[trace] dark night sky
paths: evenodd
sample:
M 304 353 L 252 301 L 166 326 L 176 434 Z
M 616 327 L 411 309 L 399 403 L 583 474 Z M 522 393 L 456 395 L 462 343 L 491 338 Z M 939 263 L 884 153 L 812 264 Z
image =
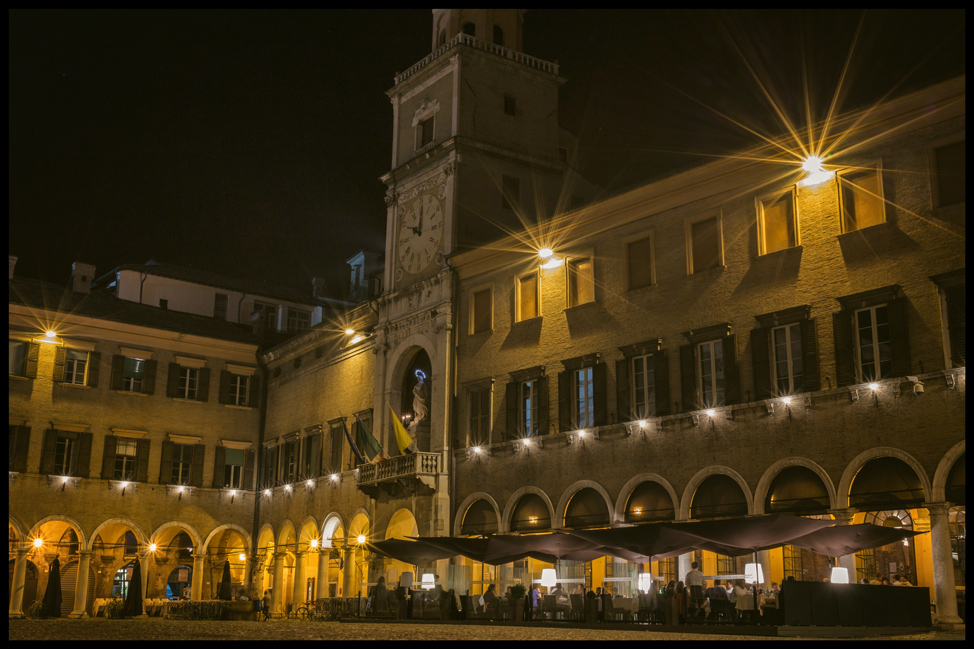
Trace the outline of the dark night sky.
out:
M 432 23 L 430 10 L 84 12 L 9 11 L 9 252 L 19 257 L 17 274 L 66 284 L 72 260 L 96 263 L 99 275 L 120 264 L 157 259 L 253 278 L 264 278 L 310 291 L 310 277 L 345 278 L 345 259 L 364 247 L 383 248 L 385 213 L 381 176 L 390 166 L 392 108 L 385 94 L 395 75 L 429 53 Z M 862 107 L 893 89 L 893 96 L 964 72 L 966 13 L 961 10 L 771 12 L 532 10 L 525 16 L 525 53 L 561 64 L 562 125 L 581 136 L 582 166 L 611 191 L 708 160 L 693 154 L 719 154 L 758 143 L 757 138 L 713 113 L 714 108 L 767 135 L 784 130 L 742 62 L 747 60 L 791 118 L 804 125 L 803 53 L 814 119 L 823 119 L 858 30 L 839 109 Z

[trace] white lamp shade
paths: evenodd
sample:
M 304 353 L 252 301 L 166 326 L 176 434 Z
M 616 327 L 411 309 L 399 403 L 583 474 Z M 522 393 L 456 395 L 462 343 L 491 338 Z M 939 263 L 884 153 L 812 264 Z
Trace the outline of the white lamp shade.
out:
M 435 580 L 434 574 L 430 573 L 424 573 L 422 576 L 422 589 L 432 589 L 435 587 L 434 578 Z
M 763 583 L 764 581 L 763 572 L 760 564 L 752 563 L 748 563 L 745 567 L 745 581 L 748 583 L 756 583 L 754 582 Z
M 401 575 L 401 586 L 405 588 L 411 588 L 413 584 L 413 574 L 410 570 L 409 572 L 403 572 Z
M 542 571 L 541 584 L 549 589 L 555 585 L 557 581 L 556 573 L 555 569 L 543 569 Z
M 831 583 L 840 583 L 849 584 L 849 576 L 847 568 L 835 566 L 831 568 L 831 574 L 830 579 Z

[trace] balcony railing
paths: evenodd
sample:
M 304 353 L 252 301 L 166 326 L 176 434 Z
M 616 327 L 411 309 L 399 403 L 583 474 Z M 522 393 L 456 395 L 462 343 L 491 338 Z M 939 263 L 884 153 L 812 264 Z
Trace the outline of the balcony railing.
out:
M 376 484 L 381 482 L 397 480 L 401 478 L 417 478 L 425 476 L 436 476 L 440 471 L 440 453 L 414 453 L 414 454 L 399 456 L 383 460 L 377 463 L 363 465 L 358 468 L 358 485 Z
M 548 62 L 502 46 L 489 43 L 468 35 L 461 33 L 403 72 L 395 76 L 394 84 L 398 85 L 412 75 L 416 73 L 438 58 L 449 50 L 461 44 L 505 58 L 535 69 L 552 74 L 557 75 L 559 67 L 557 63 Z

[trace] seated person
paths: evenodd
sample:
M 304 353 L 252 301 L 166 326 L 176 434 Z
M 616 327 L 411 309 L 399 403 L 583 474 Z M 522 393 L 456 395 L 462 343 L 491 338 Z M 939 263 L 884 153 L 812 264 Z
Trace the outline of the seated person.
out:
M 714 579 L 714 585 L 706 590 L 706 595 L 712 602 L 716 599 L 725 600 L 729 600 L 725 587 L 721 586 L 721 579 Z
M 872 585 L 881 585 L 882 583 L 883 577 L 881 573 L 876 573 L 876 574 L 873 578 L 869 580 L 869 584 Z
M 494 584 L 490 584 L 483 595 L 484 605 L 484 611 L 488 617 L 492 619 L 499 615 L 499 608 L 500 600 L 496 594 Z
M 892 583 L 892 585 L 897 586 L 911 586 L 911 584 L 904 578 L 900 575 L 896 574 Z

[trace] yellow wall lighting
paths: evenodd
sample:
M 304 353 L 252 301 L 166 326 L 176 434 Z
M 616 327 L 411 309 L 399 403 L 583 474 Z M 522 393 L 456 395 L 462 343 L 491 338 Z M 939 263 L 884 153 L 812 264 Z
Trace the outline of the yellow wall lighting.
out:
M 798 183 L 801 186 L 811 186 L 819 184 L 828 180 L 834 177 L 834 172 L 825 170 L 822 164 L 822 159 L 818 156 L 813 155 L 805 159 L 801 165 L 807 176 Z

